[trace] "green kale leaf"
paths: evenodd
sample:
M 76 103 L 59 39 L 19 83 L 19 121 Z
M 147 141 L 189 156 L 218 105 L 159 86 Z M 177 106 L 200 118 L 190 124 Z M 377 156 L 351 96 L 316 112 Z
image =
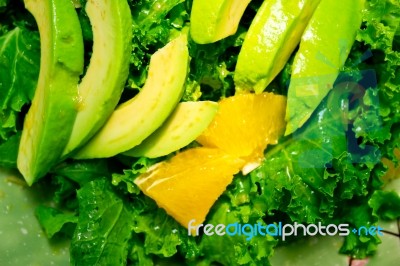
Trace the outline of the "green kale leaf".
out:
M 160 48 L 167 44 L 171 37 L 185 26 L 189 18 L 188 12 L 183 0 L 144 0 L 140 1 L 132 0 L 129 2 L 132 11 L 133 25 L 132 51 L 130 61 L 130 74 L 128 80 L 128 88 L 135 89 L 140 89 L 143 85 L 147 76 L 148 66 L 151 55 Z
M 21 110 L 23 106 L 29 104 L 33 97 L 37 82 L 40 64 L 40 47 L 39 34 L 25 29 L 17 27 L 0 38 L 0 128 L 0 143 L 6 140 L 17 131 L 21 127 L 19 119 Z
M 9 2 L 9 0 L 0 0 L 0 13 L 3 7 L 4 8 L 5 8 Z
M 225 265 L 270 265 L 268 259 L 273 253 L 273 248 L 277 245 L 278 241 L 271 236 L 263 236 L 255 232 L 254 228 L 249 232 L 253 234 L 237 234 L 233 236 L 226 234 L 222 236 L 214 235 L 209 236 L 203 235 L 200 242 L 200 247 L 202 256 L 199 257 L 194 265 L 211 265 L 216 262 Z M 228 198 L 222 197 L 214 206 L 208 217 L 206 222 L 214 225 L 221 224 L 227 225 L 232 224 L 249 224 L 253 225 L 258 223 L 265 227 L 266 223 L 261 218 L 264 214 L 260 214 L 256 208 L 252 208 L 252 205 L 244 200 L 239 206 L 235 206 Z M 237 187 L 230 190 L 238 192 L 237 196 L 246 197 L 242 187 L 237 191 Z M 236 178 L 244 180 L 247 178 L 241 178 Z
M 71 236 L 74 231 L 76 224 L 78 219 L 76 215 L 72 213 L 64 213 L 57 209 L 50 207 L 42 206 L 36 207 L 36 216 L 39 222 L 49 238 L 51 238 L 57 233 L 61 232 L 69 236 Z
M 78 190 L 77 195 L 79 202 L 79 214 L 77 226 L 73 236 L 70 249 L 71 261 L 72 265 L 121 265 L 126 263 L 128 254 L 129 242 L 132 230 L 132 213 L 128 204 L 116 194 L 108 180 L 104 179 L 97 179 L 87 183 L 83 187 Z
M 374 192 L 368 204 L 372 207 L 374 215 L 384 220 L 392 220 L 396 219 L 400 217 L 400 198 L 399 194 L 394 191 L 379 191 L 379 190 Z
M 158 208 L 155 202 L 141 194 L 133 198 L 133 207 L 134 211 L 133 226 L 135 235 L 143 241 L 134 243 L 134 249 L 143 248 L 143 250 L 150 258 L 158 256 L 162 258 L 170 257 L 183 250 L 182 254 L 189 258 L 193 257 L 199 253 L 193 242 L 195 240 L 188 237 L 187 230 L 180 225 L 162 209 Z
M 358 32 L 357 39 L 359 42 L 363 43 L 365 52 L 371 55 L 357 67 L 361 69 L 370 69 L 376 77 L 376 91 L 364 95 L 364 104 L 360 105 L 354 116 L 355 131 L 358 137 L 363 138 L 363 143 L 378 143 L 382 144 L 391 138 L 391 129 L 394 123 L 398 123 L 400 119 L 400 115 L 397 111 L 400 107 L 400 79 L 398 78 L 400 73 L 400 53 L 398 44 L 400 41 L 399 31 L 400 32 L 400 2 L 395 0 L 380 1 L 376 0 L 370 0 L 366 2 L 367 7 L 364 14 L 364 20 L 362 29 Z M 368 89 L 372 84 L 364 84 L 364 89 Z M 373 130 L 374 125 L 378 125 L 378 129 Z
M 251 173 L 247 181 L 236 177 L 232 185 L 237 189 L 229 188 L 225 194 L 230 197 L 233 204 L 246 201 L 253 214 L 257 214 L 259 218 L 269 222 L 308 223 L 336 224 L 347 223 L 352 226 L 373 225 L 377 220 L 367 202 L 370 197 L 370 191 L 374 189 L 371 181 L 379 177 L 371 176 L 372 169 L 379 163 L 380 155 L 379 150 L 375 147 L 363 147 L 358 144 L 354 134 L 352 122 L 349 118 L 350 111 L 355 107 L 348 104 L 353 95 L 354 83 L 349 81 L 334 88 L 305 125 L 297 132 L 283 140 L 277 145 L 266 152 L 265 159 L 262 165 Z M 379 242 L 376 237 L 355 237 L 351 242 L 354 249 L 344 248 L 341 251 L 360 257 L 373 254 Z M 362 211 L 363 215 L 355 216 L 349 216 L 359 209 L 359 202 L 364 202 Z
M 91 181 L 98 178 L 103 177 L 111 177 L 111 171 L 108 165 L 107 160 L 103 159 L 96 159 L 94 160 L 86 160 L 66 161 L 60 164 L 53 170 L 52 174 L 66 178 L 75 182 L 82 186 Z
M 1 144 L 0 145 L 0 167 L 11 168 L 17 168 L 17 160 L 19 144 L 21 135 L 21 131 L 18 131 L 16 134 L 11 136 L 8 140 Z

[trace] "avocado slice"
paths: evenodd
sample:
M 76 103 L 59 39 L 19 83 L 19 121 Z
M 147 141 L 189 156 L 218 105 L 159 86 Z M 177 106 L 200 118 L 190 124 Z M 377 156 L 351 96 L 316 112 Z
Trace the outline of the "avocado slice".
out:
M 269 1 L 264 1 L 261 6 L 252 22 L 246 35 L 241 49 L 239 53 L 235 73 L 234 80 L 237 91 L 244 90 L 261 93 L 279 73 L 300 41 L 303 32 L 320 1 L 321 0 L 306 0 L 302 1 L 294 0 L 273 0 Z
M 96 1 L 88 1 L 85 7 L 86 12 L 92 25 L 93 35 L 93 51 L 88 69 L 78 88 L 80 101 L 77 115 L 70 139 L 64 151 L 65 156 L 89 140 L 100 128 L 106 121 L 117 105 L 124 87 L 129 71 L 129 61 L 131 49 L 132 31 L 132 20 L 129 6 L 126 0 L 111 1 L 103 0 Z
M 333 87 L 341 69 L 345 63 L 356 38 L 357 32 L 362 24 L 362 12 L 365 0 L 357 0 L 351 1 L 344 6 L 340 2 L 333 0 L 322 0 L 311 19 L 305 31 L 301 40 L 299 50 L 296 54 L 292 67 L 292 73 L 288 93 L 288 101 L 286 111 L 286 118 L 287 123 L 285 135 L 291 134 L 305 123 Z
M 240 20 L 246 8 L 251 0 L 216 0 L 212 1 L 206 0 L 194 0 L 192 5 L 190 22 L 190 31 L 192 39 L 197 43 L 202 44 L 213 43 L 236 33 Z
M 83 71 L 84 59 L 83 55 L 84 51 L 82 33 L 78 17 L 71 0 L 25 0 L 25 5 L 35 18 L 39 28 L 41 44 L 41 60 L 39 78 L 32 104 L 25 118 L 18 154 L 17 165 L 19 170 L 29 185 L 47 173 L 59 160 L 71 133 L 78 107 L 78 94 L 77 85 L 79 81 L 79 77 Z
M 182 34 L 152 55 L 150 62 L 148 76 L 145 85 L 135 97 L 117 107 L 103 127 L 94 136 L 90 141 L 79 150 L 73 157 L 79 159 L 99 158 L 110 157 L 133 148 L 139 144 L 159 127 L 160 127 L 177 105 L 183 93 L 188 70 L 189 57 L 187 43 L 187 35 Z
M 218 103 L 210 101 L 200 101 L 198 102 L 185 102 L 179 103 L 174 111 L 161 127 L 157 129 L 154 133 L 147 138 L 140 144 L 132 149 L 124 153 L 126 155 L 136 157 L 146 156 L 144 157 L 154 158 L 167 155 L 184 147 L 191 143 L 193 141 L 206 129 L 213 119 L 218 109 Z

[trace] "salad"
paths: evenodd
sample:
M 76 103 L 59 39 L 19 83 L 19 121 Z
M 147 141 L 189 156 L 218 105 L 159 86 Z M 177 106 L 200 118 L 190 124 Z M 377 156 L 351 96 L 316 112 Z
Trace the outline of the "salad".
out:
M 70 265 L 240 265 L 266 265 L 283 263 L 272 256 L 284 247 L 301 248 L 308 239 L 318 238 L 320 242 L 333 241 L 338 245 L 335 252 L 350 257 L 349 261 L 373 259 L 386 234 L 399 235 L 388 224 L 400 218 L 399 166 L 400 50 L 400 2 L 396 0 L 352 0 L 343 5 L 331 0 L 300 1 L 158 0 L 43 0 L 0 0 L 0 168 L 21 173 L 9 180 L 29 190 L 47 195 L 35 205 L 35 218 L 50 241 L 68 243 Z

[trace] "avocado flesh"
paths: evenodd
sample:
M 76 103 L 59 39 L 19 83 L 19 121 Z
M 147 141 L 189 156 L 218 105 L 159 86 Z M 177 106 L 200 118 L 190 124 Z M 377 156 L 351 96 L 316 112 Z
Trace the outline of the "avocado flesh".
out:
M 110 1 L 100 0 L 95 2 L 88 1 L 85 8 L 88 16 L 92 25 L 93 35 L 93 51 L 88 69 L 78 89 L 80 102 L 77 115 L 71 136 L 63 155 L 67 155 L 90 139 L 96 133 L 109 117 L 115 108 L 119 100 L 128 76 L 131 47 L 132 33 L 132 20 L 129 6 L 126 0 Z
M 288 90 L 288 99 L 285 118 L 287 122 L 285 135 L 289 135 L 305 124 L 305 123 L 333 87 L 341 69 L 345 63 L 355 40 L 358 31 L 362 22 L 362 11 L 364 7 L 364 0 L 358 0 L 352 1 L 344 6 L 339 2 L 332 0 L 322 0 L 321 4 L 317 8 L 307 27 L 301 40 L 299 49 L 293 61 L 291 78 Z M 322 20 L 326 22 L 321 23 Z
M 161 127 L 157 129 L 154 133 L 144 140 L 141 144 L 126 152 L 123 154 L 128 156 L 139 157 L 144 156 L 150 158 L 154 158 L 167 155 L 184 147 L 191 143 L 193 141 L 206 129 L 213 119 L 218 109 L 218 103 L 210 101 L 200 101 L 198 102 L 185 102 L 179 103 L 174 111 Z
M 213 43 L 236 33 L 240 20 L 246 8 L 251 0 L 217 0 L 213 1 L 205 0 L 194 0 L 192 5 L 190 31 L 192 39 L 197 43 L 202 44 Z
M 187 45 L 187 35 L 183 34 L 172 41 L 151 56 L 148 75 L 145 85 L 135 97 L 117 107 L 106 123 L 94 136 L 90 141 L 79 150 L 73 157 L 77 159 L 102 158 L 110 157 L 128 150 L 139 144 L 159 127 L 168 117 L 178 103 L 183 93 L 188 69 L 189 57 Z
M 235 73 L 234 80 L 237 91 L 254 91 L 257 93 L 261 93 L 279 73 L 286 63 L 292 53 L 299 43 L 304 30 L 320 1 L 321 0 L 306 0 L 302 1 L 294 0 L 272 0 L 270 1 L 264 1 L 261 6 L 252 22 L 246 35 L 241 49 L 239 53 Z
M 31 106 L 25 118 L 19 149 L 17 164 L 19 170 L 29 185 L 45 175 L 59 160 L 71 133 L 73 124 L 77 114 L 78 98 L 78 91 L 77 86 L 80 75 L 83 71 L 83 54 L 84 50 L 81 30 L 78 17 L 73 5 L 70 0 L 25 0 L 25 5 L 35 18 L 39 28 L 41 44 L 41 63 L 38 83 Z

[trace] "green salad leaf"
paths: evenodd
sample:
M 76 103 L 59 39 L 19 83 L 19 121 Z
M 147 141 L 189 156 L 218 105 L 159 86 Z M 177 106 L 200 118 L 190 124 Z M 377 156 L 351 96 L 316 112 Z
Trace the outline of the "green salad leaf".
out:
M 225 265 L 269 265 L 269 258 L 273 253 L 273 248 L 277 245 L 278 241 L 271 236 L 255 236 L 250 239 L 245 235 L 240 235 L 230 236 L 226 234 L 222 236 L 215 235 L 209 236 L 203 236 L 200 242 L 201 253 L 202 255 L 196 265 L 209 265 L 216 262 Z M 260 223 L 263 227 L 266 225 L 262 218 L 263 215 L 249 202 L 241 202 L 239 206 L 235 206 L 227 197 L 223 196 L 214 206 L 208 218 L 207 222 L 215 225 L 220 224 L 233 224 L 237 223 L 256 224 Z M 239 193 L 233 195 L 240 197 L 247 197 L 244 187 L 240 189 L 236 188 L 232 190 Z
M 133 227 L 134 233 L 143 241 L 135 241 L 134 245 L 134 249 L 139 249 L 141 246 L 146 255 L 153 258 L 159 256 L 162 258 L 170 257 L 176 254 L 178 250 L 184 250 L 186 255 L 188 258 L 193 257 L 199 253 L 196 247 L 187 236 L 187 230 L 180 226 L 173 218 L 166 214 L 164 210 L 160 209 L 152 200 L 141 195 L 134 198 L 133 202 L 134 210 Z M 131 259 L 135 260 L 136 256 L 133 253 Z
M 262 166 L 254 171 L 250 175 L 254 184 L 259 184 L 261 193 L 254 193 L 254 200 L 262 209 L 272 215 L 276 211 L 284 212 L 294 221 L 310 223 L 332 219 L 338 202 L 357 196 L 364 196 L 367 192 L 367 184 L 369 177 L 369 171 L 357 171 L 353 164 L 352 155 L 347 152 L 348 144 L 346 118 L 348 112 L 341 103 L 347 99 L 350 92 L 337 87 L 320 106 L 308 124 L 291 138 L 279 144 L 266 153 L 265 160 Z
M 60 176 L 67 179 L 75 182 L 82 186 L 88 182 L 93 180 L 99 177 L 110 177 L 111 175 L 110 169 L 108 164 L 106 160 L 99 159 L 97 160 L 82 160 L 67 162 L 58 165 L 54 170 L 54 176 Z
M 73 236 L 70 249 L 71 257 L 71 263 L 75 265 L 118 265 L 122 264 L 127 260 L 129 244 L 129 240 L 131 236 L 131 228 L 132 216 L 129 210 L 130 206 L 125 202 L 112 190 L 111 185 L 106 179 L 96 179 L 88 183 L 78 190 L 77 195 L 79 202 L 79 215 L 76 229 Z
M 2 9 L 2 8 L 6 7 L 9 1 L 10 0 L 0 0 L 0 13 Z
M 21 131 L 19 131 L 14 135 L 13 135 L 7 139 L 4 143 L 0 144 L 0 166 L 6 168 L 14 168 L 14 170 L 17 166 L 17 164 L 18 148 L 21 136 Z
M 183 0 L 151 0 L 135 1 L 131 1 L 131 7 L 133 19 L 133 46 L 130 60 L 131 66 L 130 75 L 128 79 L 128 87 L 135 89 L 140 89 L 144 84 L 147 74 L 150 57 L 155 51 L 163 46 L 170 40 L 174 33 L 182 29 L 189 18 L 187 10 Z
M 398 122 L 400 118 L 397 111 L 400 105 L 400 98 L 399 89 L 400 81 L 398 78 L 400 59 L 400 52 L 396 42 L 395 36 L 398 35 L 400 28 L 400 3 L 397 1 L 383 1 L 371 0 L 367 2 L 367 8 L 364 14 L 364 22 L 363 29 L 358 32 L 357 39 L 359 42 L 363 43 L 365 51 L 369 50 L 369 58 L 360 64 L 359 68 L 368 69 L 374 72 L 377 83 L 377 88 L 374 92 L 370 91 L 364 97 L 364 105 L 361 105 L 354 116 L 355 131 L 358 138 L 362 138 L 364 143 L 369 142 L 373 143 L 378 142 L 383 144 L 392 137 L 390 132 L 393 125 Z M 365 88 L 368 88 L 368 84 L 366 84 Z
M 39 36 L 37 32 L 32 32 L 22 28 L 17 27 L 0 38 L 0 126 L 0 143 L 16 132 L 18 122 L 18 113 L 21 112 L 22 107 L 30 102 L 33 97 L 37 82 L 37 78 L 39 73 L 40 47 Z
M 72 231 L 73 233 L 77 222 L 77 216 L 72 213 L 64 213 L 55 208 L 43 206 L 39 206 L 36 210 L 36 215 L 41 225 L 49 238 L 51 238 L 57 233 L 61 231 L 69 235 L 72 235 Z
M 400 217 L 400 198 L 399 194 L 393 191 L 375 191 L 370 200 L 369 204 L 373 209 L 373 214 L 378 217 L 384 220 L 394 220 Z

